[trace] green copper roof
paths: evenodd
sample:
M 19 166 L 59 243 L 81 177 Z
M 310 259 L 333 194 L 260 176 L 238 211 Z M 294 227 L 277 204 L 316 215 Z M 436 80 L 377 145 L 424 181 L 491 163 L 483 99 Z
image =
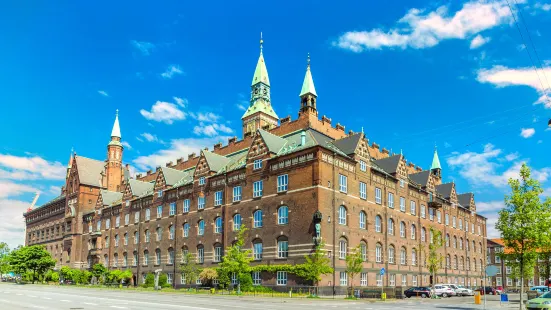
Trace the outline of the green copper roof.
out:
M 270 86 L 270 84 L 268 74 L 263 55 L 261 51 L 257 64 L 251 85 L 254 85 L 260 82 L 261 82 L 269 86 Z
M 270 152 L 277 154 L 282 147 L 287 143 L 287 140 L 278 136 L 272 134 L 264 130 L 260 129 L 258 129 L 258 131 L 263 140 L 267 147 Z
M 432 164 L 430 169 L 432 170 L 435 169 L 441 169 L 441 166 L 437 152 L 437 151 L 435 148 Z
M 116 110 L 116 116 L 112 131 L 111 136 L 112 137 L 117 137 L 121 138 L 120 128 L 118 116 L 118 110 Z
M 230 160 L 230 159 L 224 156 L 205 150 L 202 151 L 202 152 L 204 156 L 211 171 L 217 172 L 219 171 L 226 166 Z
M 299 96 L 301 96 L 305 95 L 309 93 L 314 95 L 317 96 L 310 68 L 310 64 L 308 64 L 307 69 L 302 87 L 301 92 Z
M 279 119 L 279 118 L 273 109 L 270 103 L 262 99 L 258 99 L 260 100 L 256 100 L 254 104 L 249 106 L 247 110 L 242 117 L 242 119 L 257 112 L 262 112 L 277 119 Z

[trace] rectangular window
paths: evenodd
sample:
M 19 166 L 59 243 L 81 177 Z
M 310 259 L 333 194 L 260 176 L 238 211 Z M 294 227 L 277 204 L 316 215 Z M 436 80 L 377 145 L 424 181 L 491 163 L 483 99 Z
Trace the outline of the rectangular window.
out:
M 199 185 L 204 185 L 205 183 L 205 177 L 200 177 L 199 180 Z
M 459 229 L 462 230 L 463 230 L 463 223 L 461 217 L 459 220 Z
M 105 225 L 105 229 L 109 229 L 110 227 L 110 219 L 106 219 Z M 473 225 L 473 232 L 474 230 L 474 223 Z
M 498 286 L 502 286 L 502 279 L 501 277 L 497 277 L 496 280 L 496 285 Z M 544 283 L 540 282 L 540 285 L 544 285 Z
M 452 227 L 455 228 L 456 228 L 456 218 L 454 215 L 452 218 Z
M 260 197 L 263 195 L 263 181 L 257 181 L 253 183 L 253 198 Z
M 500 256 L 496 255 L 495 258 L 495 262 L 497 263 L 501 263 L 501 259 Z
M 475 232 L 475 224 L 473 223 L 471 223 L 471 233 L 474 234 Z
M 410 212 L 412 215 L 416 215 L 416 202 L 412 200 L 411 202 L 410 200 Z
M 238 278 L 237 273 L 232 273 L 231 276 L 231 284 L 233 285 L 237 285 L 239 281 L 238 282 Z
M 173 273 L 167 273 L 167 282 L 168 284 L 172 284 L 173 282 Z
M 183 203 L 183 213 L 188 213 L 190 208 L 190 199 L 185 199 Z
M 162 209 L 163 209 L 162 205 L 158 206 L 157 207 L 157 218 L 161 218 L 162 216 Z
M 383 275 L 379 274 L 377 274 L 376 277 L 376 285 L 380 287 L 383 285 Z
M 256 271 L 252 273 L 253 282 L 254 283 L 252 284 L 256 286 L 261 285 L 262 281 L 261 280 L 261 275 L 259 271 Z
M 277 271 L 277 285 L 284 286 L 282 285 L 287 285 L 287 272 L 285 271 Z
M 347 176 L 346 176 L 339 174 L 339 190 L 342 192 L 347 193 Z
M 139 222 L 139 218 L 140 216 L 139 212 L 140 211 L 134 213 L 134 223 L 138 223 Z
M 116 216 L 115 227 L 119 227 L 120 225 L 120 215 L 118 216 Z
M 388 199 L 387 203 L 389 208 L 394 208 L 394 194 L 389 192 L 388 195 Z
M 158 196 L 158 197 L 162 197 L 163 193 L 163 192 L 164 191 L 160 190 L 157 192 Z
M 481 235 L 481 226 L 479 225 L 477 226 L 478 230 L 478 235 Z
M 449 216 L 446 212 L 445 217 L 445 225 L 448 226 L 449 226 Z
M 348 281 L 348 274 L 345 272 L 340 272 L 340 286 L 347 286 L 348 282 L 347 279 Z
M 367 199 L 367 187 L 366 183 L 362 182 L 359 182 L 359 190 L 360 198 L 363 199 Z
M 436 211 L 437 218 L 437 222 L 440 223 L 441 223 L 442 219 L 441 218 L 441 213 L 440 211 Z
M 412 284 L 413 286 L 417 286 L 417 275 L 413 275 L 412 278 Z
M 283 192 L 288 190 L 288 176 L 286 173 L 285 175 L 281 175 L 277 177 L 277 192 Z
M 420 214 L 422 218 L 426 218 L 426 207 L 425 205 L 421 205 L 420 208 Z
M 173 203 L 170 203 L 169 215 L 172 216 L 176 214 L 176 202 L 171 202 Z
M 382 192 L 380 188 L 375 188 L 375 202 L 378 204 L 382 204 Z
M 396 285 L 396 275 L 394 274 L 390 274 L 389 277 L 389 286 L 393 287 L 394 286 Z
M 367 170 L 367 166 L 366 162 L 365 162 L 362 160 L 360 160 L 360 169 L 361 171 L 365 171 Z
M 253 258 L 256 260 L 260 260 L 262 259 L 263 249 L 263 244 L 259 242 L 253 244 Z
M 407 275 L 403 274 L 402 276 L 401 274 L 401 277 L 402 281 L 401 279 L 402 286 L 407 286 Z
M 101 229 L 101 220 L 98 220 L 96 224 L 97 231 L 100 231 Z
M 125 225 L 128 225 L 129 223 L 129 219 L 130 215 L 129 214 L 125 214 Z
M 205 197 L 198 197 L 198 210 L 201 210 L 205 208 Z
M 215 192 L 215 200 L 214 204 L 215 206 L 219 206 L 223 204 L 223 191 L 219 191 Z
M 368 276 L 366 272 L 362 272 L 360 276 L 360 286 L 367 286 L 368 282 Z
M 402 178 L 400 181 L 400 187 L 403 188 L 404 188 L 405 184 L 405 182 Z
M 287 258 L 288 256 L 288 241 L 278 241 L 278 258 Z
M 434 209 L 429 207 L 429 220 L 433 221 L 434 219 Z
M 405 202 L 405 198 L 404 197 L 400 197 L 400 211 L 405 212 L 406 210 Z
M 262 167 L 262 160 L 260 159 L 256 159 L 258 160 L 254 160 L 253 165 L 253 169 L 256 170 L 261 169 Z
M 216 246 L 214 249 L 214 262 L 220 262 L 222 257 L 222 247 L 220 246 Z
M 197 259 L 198 263 L 204 263 L 204 248 L 198 248 L 198 255 Z
M 233 187 L 233 202 L 236 202 L 241 201 L 242 197 L 242 190 L 241 186 L 237 186 Z

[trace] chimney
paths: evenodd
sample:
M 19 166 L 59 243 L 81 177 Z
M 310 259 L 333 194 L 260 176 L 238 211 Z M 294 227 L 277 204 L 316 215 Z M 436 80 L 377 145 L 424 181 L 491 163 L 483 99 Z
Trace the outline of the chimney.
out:
M 220 142 L 218 142 L 218 143 L 214 145 L 214 150 L 217 150 L 221 148 L 222 147 L 222 143 Z
M 306 134 L 304 130 L 301 133 L 301 146 L 304 146 L 306 143 Z
M 282 124 L 290 122 L 291 118 L 291 116 L 289 115 L 285 117 L 280 119 L 280 125 L 282 125 Z
M 173 162 L 171 161 L 170 161 L 166 163 L 166 167 L 169 167 L 173 166 Z
M 322 117 L 322 121 L 323 123 L 327 123 L 331 124 L 331 122 L 332 120 L 324 115 Z
M 181 157 L 177 159 L 176 163 L 178 164 L 182 163 L 183 159 L 184 161 L 183 157 Z
M 193 158 L 197 155 L 196 154 L 195 152 L 192 153 L 188 155 L 188 160 Z
M 237 141 L 237 137 L 235 136 L 233 137 L 228 139 L 228 144 L 232 144 L 236 142 Z
M 389 150 L 385 148 L 383 148 L 382 151 L 383 154 L 389 155 Z
M 339 123 L 337 123 L 335 128 L 338 130 L 340 130 L 344 132 L 345 131 L 345 127 L 343 126 Z

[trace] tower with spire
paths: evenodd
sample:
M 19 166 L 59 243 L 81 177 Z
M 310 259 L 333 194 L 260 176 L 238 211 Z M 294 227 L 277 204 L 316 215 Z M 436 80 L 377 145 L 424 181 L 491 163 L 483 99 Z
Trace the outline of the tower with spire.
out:
M 441 179 L 441 166 L 437 151 L 437 149 L 435 146 L 434 152 L 433 159 L 430 170 L 432 174 L 438 178 L 439 179 Z
M 121 142 L 121 135 L 119 122 L 118 115 L 118 110 L 116 110 L 116 115 L 114 123 L 111 134 L 111 139 L 107 146 L 107 157 L 105 170 L 103 180 L 103 187 L 110 191 L 119 191 L 122 180 L 122 176 L 123 169 L 122 164 L 123 146 Z
M 270 93 L 270 82 L 263 54 L 263 43 L 262 34 L 261 32 L 260 47 L 260 53 L 252 81 L 250 103 L 248 108 L 242 118 L 243 133 L 244 137 L 253 134 L 256 130 L 260 128 L 268 130 L 277 126 L 279 119 L 271 104 Z
M 317 117 L 317 106 L 316 108 L 317 100 L 317 95 L 314 84 L 310 68 L 310 56 L 308 53 L 307 63 L 307 67 L 300 95 L 301 101 L 301 105 L 299 115 L 303 113 L 314 113 Z

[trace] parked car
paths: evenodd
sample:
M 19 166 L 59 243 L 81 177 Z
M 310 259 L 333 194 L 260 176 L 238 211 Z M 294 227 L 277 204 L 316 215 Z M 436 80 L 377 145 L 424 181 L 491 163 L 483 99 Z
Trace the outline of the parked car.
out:
M 446 286 L 451 288 L 455 291 L 457 296 L 473 296 L 475 292 L 461 285 L 451 284 L 435 284 L 438 286 Z
M 448 286 L 440 285 L 435 285 L 434 288 L 434 293 L 436 296 L 447 297 L 456 296 L 457 294 L 455 291 L 455 290 Z
M 495 288 L 496 292 L 500 295 L 504 293 L 504 290 L 502 286 L 499 286 Z
M 431 291 L 429 287 L 413 287 L 404 291 L 404 295 L 408 298 L 412 297 L 416 297 L 427 298 L 431 296 Z
M 551 309 L 551 292 L 547 292 L 542 295 L 536 298 L 528 300 L 526 304 L 527 309 L 530 310 Z
M 480 292 L 481 295 L 487 294 L 492 295 L 497 295 L 497 291 L 492 287 L 488 286 L 484 287 L 480 287 L 475 290 L 479 292 Z
M 545 293 L 550 291 L 548 286 L 534 286 L 530 288 L 530 291 L 537 291 L 539 296 Z

